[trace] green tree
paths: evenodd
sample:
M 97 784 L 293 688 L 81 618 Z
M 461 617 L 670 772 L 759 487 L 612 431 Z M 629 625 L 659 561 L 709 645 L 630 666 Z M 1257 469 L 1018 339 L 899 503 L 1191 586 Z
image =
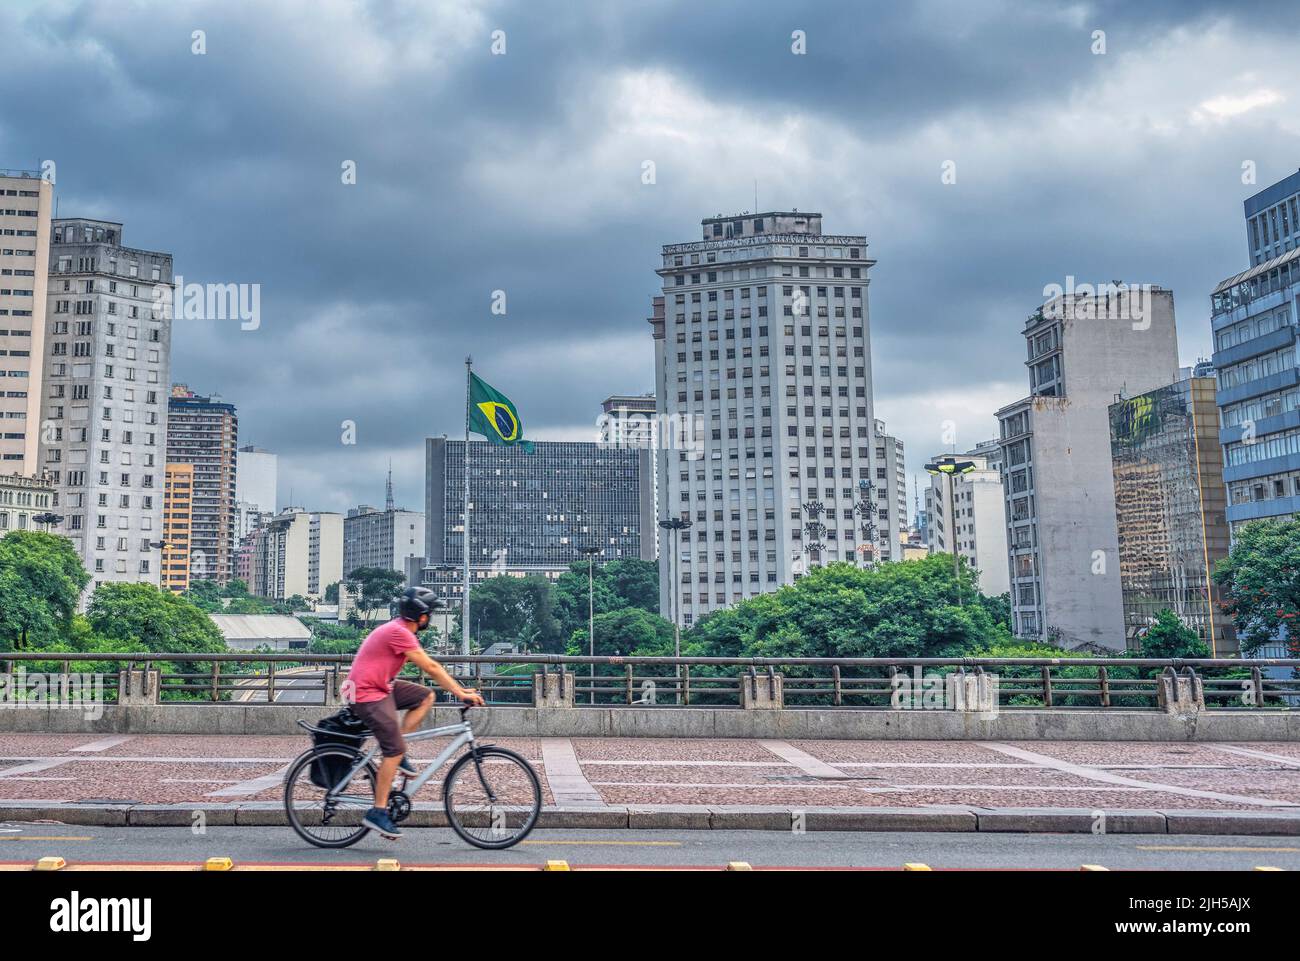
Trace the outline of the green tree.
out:
M 1300 656 L 1300 631 L 1297 627 L 1297 619 L 1300 615 L 1300 514 L 1286 521 L 1270 520 L 1252 522 L 1239 529 L 1229 556 L 1217 564 L 1213 576 L 1222 593 L 1224 610 L 1233 616 L 1243 653 L 1253 653 L 1261 646 L 1286 637 L 1291 657 Z
M 249 596 L 247 583 L 241 579 L 231 579 L 220 591 L 220 596 L 230 598 L 241 598 Z
M 347 590 L 356 597 L 358 610 L 363 616 L 363 621 L 367 626 L 371 624 L 376 609 L 383 609 L 385 615 L 390 604 L 400 591 L 405 581 L 404 574 L 390 569 L 377 567 L 362 567 L 356 569 L 346 576 Z
M 471 630 L 482 648 L 498 643 L 512 643 L 532 651 L 562 653 L 564 646 L 559 623 L 555 615 L 550 582 L 543 576 L 512 577 L 503 575 L 487 579 L 472 587 L 470 596 Z M 458 610 L 456 634 L 460 632 Z
M 17 530 L 0 539 L 0 638 L 10 649 L 19 650 L 44 647 L 56 643 L 69 632 L 80 594 L 90 580 L 68 538 L 41 532 Z
M 92 596 L 87 613 L 89 627 L 102 638 L 131 643 L 136 652 L 181 653 L 225 652 L 226 646 L 222 635 L 206 612 L 187 599 L 149 584 L 106 583 L 99 586 Z
M 334 582 L 326 587 L 324 595 L 324 600 L 326 604 L 339 604 L 339 590 L 340 582 Z
M 1188 627 L 1168 608 L 1157 613 L 1156 621 L 1141 639 L 1139 656 L 1154 658 L 1209 658 L 1211 654 L 1209 647 L 1194 630 Z
M 202 610 L 215 613 L 222 611 L 222 588 L 215 580 L 193 580 L 183 595 Z
M 656 563 L 637 559 L 620 559 L 604 564 L 597 562 L 592 571 L 592 608 L 597 615 L 632 608 L 659 613 L 659 588 L 658 567 Z M 560 635 L 567 640 L 576 631 L 586 631 L 588 620 L 588 562 L 577 561 L 570 564 L 570 569 L 556 580 L 553 587 L 555 611 L 560 624 Z
M 960 656 L 980 646 L 1009 638 L 1009 632 L 995 621 L 979 598 L 972 570 L 962 562 L 960 585 L 965 604 L 959 606 L 951 559 L 943 554 L 912 561 L 882 564 L 866 570 L 844 562 L 816 568 L 792 585 L 708 615 L 690 633 L 691 644 L 703 654 L 720 656 L 893 657 Z
M 596 615 L 594 621 L 596 642 L 595 654 L 599 656 L 672 656 L 674 641 L 673 625 L 657 614 L 640 608 L 631 607 Z M 586 655 L 589 651 L 587 627 L 572 633 L 566 652 L 571 655 Z

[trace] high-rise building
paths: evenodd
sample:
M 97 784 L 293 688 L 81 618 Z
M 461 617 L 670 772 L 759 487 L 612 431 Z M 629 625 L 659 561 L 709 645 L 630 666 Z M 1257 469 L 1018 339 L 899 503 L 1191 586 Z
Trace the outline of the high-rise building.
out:
M 259 536 L 253 541 L 256 554 L 252 560 L 249 581 L 250 593 L 282 601 L 297 595 L 320 600 L 329 585 L 342 581 L 343 573 L 343 520 L 340 514 L 327 512 L 308 512 L 292 506 L 280 513 L 258 531 Z
M 534 452 L 482 442 L 469 442 L 470 564 L 472 581 L 504 574 L 558 577 L 583 558 L 582 547 L 600 547 L 596 563 L 635 558 L 653 561 L 653 539 L 644 533 L 655 524 L 649 454 L 646 450 L 603 448 L 593 442 L 535 442 Z M 426 564 L 421 580 L 453 605 L 463 596 L 463 565 L 465 440 L 426 439 Z
M 48 267 L 41 462 L 54 483 L 61 522 L 57 530 L 69 537 L 92 577 L 91 589 L 106 581 L 160 583 L 164 476 L 167 423 L 166 387 L 170 372 L 171 317 L 156 292 L 171 294 L 173 267 L 171 254 L 124 246 L 121 223 L 83 218 L 53 220 Z
M 168 463 L 165 468 L 163 515 L 163 538 L 161 587 L 180 594 L 190 587 L 190 545 L 192 514 L 193 466 L 188 464 Z
M 1281 257 L 1300 246 L 1300 171 L 1253 195 L 1244 202 L 1249 261 L 1254 267 Z
M 975 449 L 959 455 L 937 454 L 932 461 L 953 457 L 973 465 L 973 469 L 963 473 L 938 473 L 930 476 L 931 484 L 925 493 L 928 521 L 929 549 L 934 553 L 953 553 L 953 544 L 971 567 L 979 571 L 979 588 L 983 594 L 994 597 L 1009 592 L 1007 568 L 1007 530 L 1001 472 L 1001 446 L 997 440 L 978 443 Z
M 250 445 L 238 448 L 236 459 L 236 469 L 235 540 L 238 545 L 254 529 L 276 513 L 277 504 L 278 456 L 273 452 Z
M 45 354 L 47 298 L 52 196 L 52 185 L 36 171 L 0 170 L 0 474 L 36 475 L 40 472 L 39 445 L 42 425 L 43 359 Z
M 903 558 L 899 545 L 906 542 L 909 528 L 907 504 L 905 452 L 902 440 L 888 434 L 883 420 L 874 420 L 876 441 L 875 480 L 873 489 L 877 506 L 878 551 L 875 558 L 880 561 L 895 561 Z
M 1238 650 L 1231 618 L 1221 610 L 1219 590 L 1212 580 L 1213 565 L 1228 555 L 1229 535 L 1225 514 L 1226 502 L 1213 370 L 1202 369 L 1199 375 L 1112 404 L 1109 409 L 1110 437 L 1118 531 L 1118 546 L 1127 648 L 1140 649 L 1142 636 L 1163 609 L 1169 609 L 1206 642 L 1214 656 L 1229 656 Z
M 1161 287 L 1109 284 L 1099 289 L 1082 287 L 1053 297 L 1028 318 L 1025 328 L 1031 396 L 998 411 L 1007 530 L 1010 592 L 1015 635 L 1070 648 L 1122 650 L 1125 644 L 1108 408 L 1118 394 L 1140 394 L 1175 381 L 1178 369 L 1173 293 Z
M 662 247 L 663 298 L 650 319 L 656 350 L 656 392 L 661 416 L 701 426 L 699 443 L 658 450 L 659 492 L 664 514 L 692 523 L 660 549 L 661 610 L 687 627 L 709 612 L 789 583 L 806 564 L 858 559 L 859 522 L 854 515 L 860 481 L 872 481 L 873 418 L 867 289 L 869 267 L 866 238 L 859 235 L 823 235 L 821 214 L 792 211 L 705 218 L 701 240 Z
M 235 406 L 216 397 L 198 395 L 181 383 L 172 387 L 168 405 L 167 462 L 191 464 L 194 468 L 191 540 L 191 579 L 227 583 L 233 575 L 236 544 L 236 510 L 238 421 Z
M 396 508 L 392 491 L 391 470 L 387 482 L 387 493 L 384 511 L 365 505 L 349 510 L 344 520 L 343 569 L 345 577 L 361 567 L 380 568 L 400 572 L 408 576 L 408 561 L 413 558 L 423 558 L 426 547 L 425 518 L 423 513 Z
M 1249 255 L 1253 267 L 1220 283 L 1212 294 L 1213 364 L 1217 371 L 1222 444 L 1225 456 L 1224 478 L 1228 489 L 1227 519 L 1234 530 L 1246 522 L 1267 518 L 1286 518 L 1300 511 L 1300 361 L 1297 357 L 1297 332 L 1300 326 L 1300 228 L 1296 220 L 1300 198 L 1300 173 L 1296 173 L 1244 201 Z
M 613 395 L 602 401 L 602 414 L 598 421 L 600 446 L 651 451 L 651 463 L 654 464 L 654 452 L 661 442 L 656 396 L 652 393 L 643 395 Z M 660 517 L 658 477 L 657 471 L 652 470 L 654 517 Z M 659 529 L 656 523 L 651 533 L 654 543 L 654 557 L 658 557 Z

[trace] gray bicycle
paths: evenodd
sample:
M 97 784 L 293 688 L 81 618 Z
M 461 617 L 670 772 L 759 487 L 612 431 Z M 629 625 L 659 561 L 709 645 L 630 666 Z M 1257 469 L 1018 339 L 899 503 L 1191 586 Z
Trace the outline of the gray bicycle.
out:
M 463 747 L 469 749 L 452 764 L 442 783 L 443 804 L 449 826 L 466 842 L 483 849 L 504 849 L 521 842 L 534 827 L 541 811 L 542 793 L 539 778 L 530 763 L 517 753 L 493 744 L 478 744 L 466 715 L 470 707 L 462 705 L 460 723 L 405 734 L 407 743 L 441 737 L 452 738 L 439 755 L 414 778 L 399 774 L 389 794 L 388 815 L 398 824 L 411 814 L 413 795 Z M 287 817 L 295 832 L 310 844 L 324 848 L 342 848 L 354 844 L 372 830 L 361 821 L 374 802 L 379 746 L 362 751 L 363 738 L 356 746 L 340 743 L 318 744 L 294 760 L 286 774 L 284 801 Z M 332 734 L 299 720 L 299 725 L 313 734 Z

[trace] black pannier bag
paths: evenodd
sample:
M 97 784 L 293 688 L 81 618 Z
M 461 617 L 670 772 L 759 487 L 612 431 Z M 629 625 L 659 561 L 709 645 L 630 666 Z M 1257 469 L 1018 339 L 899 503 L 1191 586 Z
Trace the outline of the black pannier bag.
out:
M 312 737 L 315 746 L 339 745 L 358 749 L 370 733 L 367 725 L 347 707 L 338 712 L 317 722 Z M 339 756 L 329 756 L 311 762 L 310 780 L 315 786 L 328 790 L 332 788 L 347 774 L 350 764 L 346 758 Z

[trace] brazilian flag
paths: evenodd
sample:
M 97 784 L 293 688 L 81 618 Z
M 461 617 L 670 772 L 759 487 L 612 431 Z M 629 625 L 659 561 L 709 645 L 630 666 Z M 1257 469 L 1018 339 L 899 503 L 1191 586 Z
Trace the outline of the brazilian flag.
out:
M 522 425 L 514 404 L 505 396 L 471 372 L 469 395 L 469 431 L 483 435 L 491 443 L 508 446 L 520 445 L 526 453 L 533 453 L 533 443 L 522 438 Z

